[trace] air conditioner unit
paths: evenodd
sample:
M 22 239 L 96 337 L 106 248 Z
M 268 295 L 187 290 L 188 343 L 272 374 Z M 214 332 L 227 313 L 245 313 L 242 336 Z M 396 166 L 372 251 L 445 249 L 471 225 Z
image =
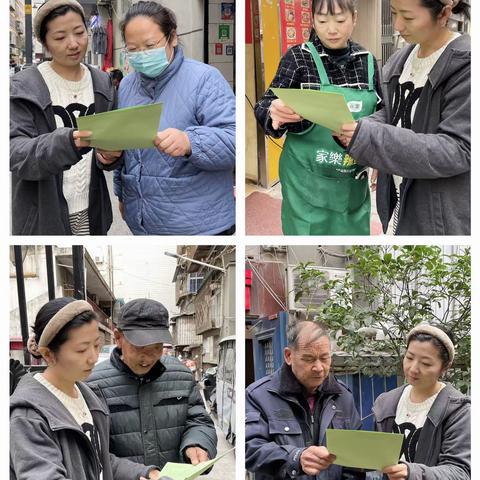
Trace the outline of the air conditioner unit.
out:
M 288 297 L 289 301 L 288 306 L 289 310 L 305 310 L 315 308 L 319 306 L 328 298 L 330 298 L 333 292 L 323 289 L 320 284 L 316 290 L 308 295 L 302 296 L 295 301 L 295 297 L 296 287 L 300 284 L 299 272 L 295 271 L 296 265 L 288 265 L 287 269 L 288 293 Z M 345 269 L 337 268 L 329 268 L 312 265 L 306 268 L 317 270 L 323 272 L 325 275 L 325 282 L 332 280 L 345 278 L 347 272 Z

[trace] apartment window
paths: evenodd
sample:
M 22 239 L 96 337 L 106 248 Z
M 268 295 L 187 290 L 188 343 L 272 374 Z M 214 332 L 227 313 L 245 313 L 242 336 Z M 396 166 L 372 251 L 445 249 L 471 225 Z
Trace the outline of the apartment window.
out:
M 189 275 L 189 287 L 188 292 L 191 293 L 197 293 L 197 292 L 201 286 L 203 281 L 204 275 L 203 273 L 193 273 Z
M 211 299 L 210 308 L 210 324 L 215 328 L 222 326 L 222 308 L 220 291 L 217 291 Z

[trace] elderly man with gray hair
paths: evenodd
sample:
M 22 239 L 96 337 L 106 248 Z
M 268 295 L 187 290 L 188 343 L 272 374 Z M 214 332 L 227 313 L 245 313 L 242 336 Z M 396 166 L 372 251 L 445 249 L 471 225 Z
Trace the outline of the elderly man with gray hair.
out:
M 246 389 L 246 468 L 255 474 L 256 480 L 276 479 L 314 479 L 337 480 L 349 478 L 364 479 L 364 472 L 350 470 L 334 464 L 335 456 L 329 453 L 325 445 L 327 428 L 340 429 L 360 429 L 361 421 L 354 404 L 353 396 L 346 386 L 330 373 L 331 361 L 331 350 L 329 332 L 319 323 L 307 320 L 293 323 L 289 326 L 287 334 L 287 346 L 284 351 L 284 363 L 276 372 L 255 382 Z
M 214 423 L 207 413 L 191 372 L 176 357 L 162 356 L 164 343 L 174 343 L 169 330 L 169 314 L 164 305 L 152 299 L 139 298 L 130 301 L 122 307 L 114 333 L 117 346 L 111 354 L 110 359 L 96 366 L 88 382 L 98 395 L 106 401 L 110 414 L 110 452 L 121 458 L 125 458 L 138 463 L 152 462 L 147 465 L 156 465 L 161 468 L 168 462 L 197 464 L 216 457 L 217 438 Z

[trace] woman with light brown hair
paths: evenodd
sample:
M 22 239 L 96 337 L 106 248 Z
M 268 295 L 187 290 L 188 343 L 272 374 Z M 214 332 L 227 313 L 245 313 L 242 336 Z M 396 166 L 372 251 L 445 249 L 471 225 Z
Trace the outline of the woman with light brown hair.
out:
M 349 153 L 359 164 L 376 168 L 379 172 L 377 183 L 377 208 L 385 233 L 399 235 L 470 235 L 470 189 L 471 69 L 471 43 L 469 35 L 462 35 L 449 27 L 452 14 L 462 15 L 468 20 L 470 9 L 469 3 L 461 0 L 390 0 L 395 29 L 409 45 L 398 51 L 388 60 L 383 69 L 383 83 L 385 108 L 352 124 L 345 124 L 340 138 Z
M 441 480 L 445 479 L 466 480 L 470 479 L 471 446 L 470 433 L 470 399 L 464 395 L 451 385 L 442 381 L 442 377 L 452 365 L 455 357 L 455 348 L 450 336 L 440 328 L 422 323 L 411 330 L 407 336 L 407 348 L 403 361 L 403 369 L 406 385 L 380 395 L 375 402 L 373 409 L 377 431 L 399 433 L 405 435 L 399 463 L 385 468 L 382 472 L 391 480 Z

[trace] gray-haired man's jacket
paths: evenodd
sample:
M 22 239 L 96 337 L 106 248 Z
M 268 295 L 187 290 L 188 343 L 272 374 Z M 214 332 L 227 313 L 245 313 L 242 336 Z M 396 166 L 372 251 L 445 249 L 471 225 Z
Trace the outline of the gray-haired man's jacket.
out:
M 326 429 L 335 429 L 355 430 L 361 428 L 361 420 L 355 406 L 353 396 L 346 386 L 331 374 L 326 378 L 318 390 L 314 413 L 311 412 L 306 400 L 304 389 L 292 372 L 291 367 L 284 363 L 281 368 L 269 376 L 263 378 L 250 385 L 246 391 L 245 461 L 247 470 L 254 472 L 256 480 L 282 479 L 299 480 L 326 480 L 365 479 L 365 474 L 359 471 L 354 472 L 338 465 L 332 465 L 315 476 L 309 476 L 303 472 L 300 459 L 304 450 L 312 445 L 321 446 L 326 444 Z
M 406 463 L 409 470 L 408 480 L 470 480 L 471 448 L 470 399 L 458 391 L 448 383 L 439 393 L 429 412 L 425 423 L 421 430 L 415 455 L 415 463 Z M 392 432 L 397 406 L 405 386 L 398 388 L 380 395 L 374 403 L 373 410 L 375 417 L 377 430 L 385 432 Z
M 87 383 L 101 394 L 106 400 L 111 415 L 110 442 L 110 451 L 117 456 L 141 463 L 148 462 L 162 467 L 168 462 L 186 462 L 183 452 L 188 446 L 198 446 L 207 451 L 210 458 L 215 458 L 217 438 L 213 422 L 206 411 L 190 370 L 175 358 L 164 356 L 144 377 L 138 377 L 121 361 L 119 349 L 115 348 L 108 360 L 96 366 Z
M 91 412 L 95 426 L 99 434 L 101 457 L 97 459 L 90 440 L 64 406 L 49 390 L 30 375 L 25 375 L 20 381 L 11 397 L 10 408 L 10 480 L 23 480 L 29 478 L 35 478 L 41 480 L 100 480 L 100 469 L 102 469 L 103 480 L 137 480 L 142 476 L 148 479 L 148 474 L 154 467 L 147 467 L 109 454 L 109 423 L 108 412 L 105 406 L 87 386 L 81 383 L 77 384 Z
M 383 68 L 383 84 L 385 108 L 368 117 L 359 120 L 359 125 L 347 151 L 359 164 L 379 169 L 377 192 L 377 208 L 385 233 L 396 204 L 396 197 L 392 174 L 404 177 L 401 190 L 401 207 L 396 235 L 470 235 L 470 142 L 471 108 L 470 101 L 471 59 L 470 36 L 464 35 L 452 41 L 431 70 L 418 102 L 411 130 L 391 125 L 392 119 L 392 100 L 405 62 L 414 46 L 406 47 L 393 55 Z

